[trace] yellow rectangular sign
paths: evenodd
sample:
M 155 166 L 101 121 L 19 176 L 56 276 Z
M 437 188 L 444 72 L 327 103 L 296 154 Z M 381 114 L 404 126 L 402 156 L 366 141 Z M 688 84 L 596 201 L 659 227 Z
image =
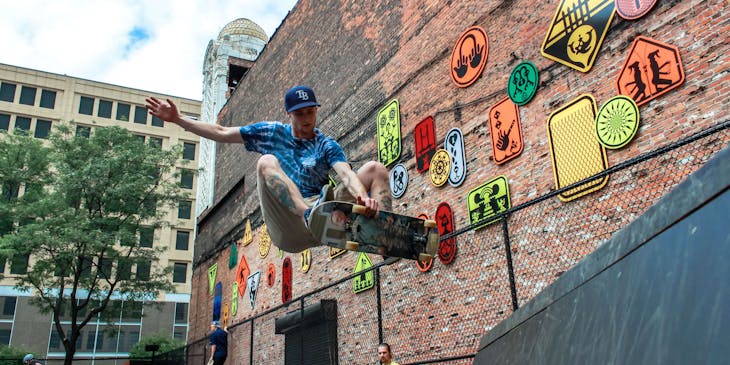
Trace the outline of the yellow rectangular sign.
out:
M 398 99 L 394 99 L 378 112 L 377 119 L 378 147 L 378 159 L 383 165 L 388 166 L 399 159 L 401 152 L 400 114 Z

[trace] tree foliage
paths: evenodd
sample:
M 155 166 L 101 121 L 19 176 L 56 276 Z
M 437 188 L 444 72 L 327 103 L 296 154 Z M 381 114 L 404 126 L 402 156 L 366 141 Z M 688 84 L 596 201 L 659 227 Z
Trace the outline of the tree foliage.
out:
M 145 143 L 125 129 L 114 127 L 97 127 L 90 136 L 72 136 L 69 129 L 61 126 L 46 144 L 28 136 L 4 134 L 0 138 L 0 182 L 3 194 L 0 200 L 0 254 L 11 260 L 11 273 L 17 273 L 16 288 L 33 292 L 32 303 L 44 313 L 52 313 L 69 362 L 75 351 L 75 343 L 82 327 L 101 314 L 112 298 L 136 301 L 153 298 L 161 292 L 174 290 L 170 280 L 171 268 L 154 265 L 164 247 L 140 247 L 138 238 L 141 230 L 163 226 L 167 207 L 174 207 L 184 196 L 178 191 L 176 163 L 180 155 L 180 148 L 167 150 Z M 62 316 L 72 321 L 70 327 L 59 324 Z M 30 262 L 23 271 L 24 262 Z
M 130 349 L 130 358 L 148 358 L 152 356 L 152 353 L 145 350 L 146 345 L 154 344 L 159 345 L 159 349 L 154 353 L 158 355 L 183 348 L 186 343 L 182 340 L 172 338 L 169 333 L 166 333 L 161 331 L 159 332 L 144 336 Z

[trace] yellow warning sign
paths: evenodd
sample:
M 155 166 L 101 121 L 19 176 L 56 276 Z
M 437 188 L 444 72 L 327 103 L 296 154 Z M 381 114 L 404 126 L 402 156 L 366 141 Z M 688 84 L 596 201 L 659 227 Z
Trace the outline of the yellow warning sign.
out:
M 498 214 L 503 212 L 511 208 L 511 203 L 507 178 L 503 174 L 473 189 L 468 193 L 467 200 L 467 207 L 470 225 L 478 224 L 474 229 L 476 230 L 494 222 L 493 218 Z
M 311 266 L 311 251 L 310 249 L 306 249 L 300 253 L 300 269 L 303 273 L 307 273 L 309 270 Z
M 348 251 L 347 250 L 333 247 L 330 247 L 329 250 L 329 258 L 332 259 L 341 255 Z
M 378 112 L 377 119 L 378 147 L 378 158 L 381 163 L 386 166 L 390 165 L 400 157 L 401 149 L 400 115 L 398 99 L 394 99 Z
M 369 271 L 361 274 L 353 279 L 353 290 L 356 294 L 372 288 L 374 287 L 374 275 L 373 271 Z M 366 253 L 360 252 L 353 273 L 357 273 L 367 269 L 373 266 L 373 265 Z
M 226 303 L 223 309 L 223 322 L 222 324 L 225 329 L 228 325 L 229 313 L 229 305 L 227 304 Z
M 213 294 L 214 286 L 218 268 L 218 264 L 216 263 L 211 266 L 208 271 L 209 286 L 209 290 L 210 294 Z
M 238 284 L 237 282 L 233 282 L 232 286 L 232 290 L 231 313 L 232 316 L 235 316 L 237 312 L 238 300 Z
M 604 38 L 607 33 L 615 12 L 614 0 L 561 0 L 541 48 L 541 54 L 547 58 L 582 72 L 588 72 L 592 67 Z
M 605 149 L 599 142 L 596 133 L 596 102 L 590 94 L 584 94 L 552 113 L 547 122 L 547 129 L 556 189 L 565 187 L 590 177 L 608 168 L 608 164 Z M 559 199 L 565 202 L 572 200 L 600 189 L 608 182 L 608 176 L 595 179 L 558 195 Z
M 430 179 L 435 186 L 439 187 L 444 185 L 448 179 L 450 175 L 451 167 L 451 158 L 448 152 L 444 149 L 439 149 L 433 156 L 430 163 L 429 170 Z
M 249 219 L 246 219 L 245 228 L 243 237 L 242 242 L 243 246 L 247 246 L 249 244 L 253 241 L 253 237 L 252 233 L 251 224 Z
M 270 250 L 271 244 L 272 242 L 265 223 L 260 227 L 259 233 L 259 237 L 258 246 L 259 254 L 261 258 L 265 258 L 268 254 Z

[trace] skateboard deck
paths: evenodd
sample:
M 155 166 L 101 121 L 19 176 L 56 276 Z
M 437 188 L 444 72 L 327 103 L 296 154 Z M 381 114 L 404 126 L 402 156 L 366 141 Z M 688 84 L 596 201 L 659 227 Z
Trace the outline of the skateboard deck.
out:
M 309 217 L 309 228 L 313 235 L 324 245 L 349 250 L 422 261 L 429 260 L 437 255 L 439 243 L 439 232 L 435 221 L 422 219 L 381 210 L 376 216 L 371 217 L 365 216 L 365 206 L 344 202 L 331 201 L 320 204 L 313 209 Z

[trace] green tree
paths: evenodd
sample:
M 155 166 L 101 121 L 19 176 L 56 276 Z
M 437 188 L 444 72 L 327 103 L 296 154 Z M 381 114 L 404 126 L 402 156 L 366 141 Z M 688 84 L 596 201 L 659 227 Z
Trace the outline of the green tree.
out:
M 171 351 L 180 349 L 185 346 L 185 341 L 173 338 L 172 338 L 170 334 L 160 331 L 160 332 L 147 335 L 142 337 L 139 342 L 134 345 L 130 350 L 130 358 L 149 358 L 154 354 L 145 350 L 146 345 L 156 344 L 160 348 L 154 353 L 157 355 L 165 354 Z
M 0 365 L 15 365 L 20 364 L 24 356 L 29 353 L 33 353 L 26 349 L 13 346 L 0 345 Z
M 33 292 L 31 302 L 43 312 L 53 314 L 54 326 L 66 351 L 65 364 L 71 364 L 76 350 L 76 341 L 82 328 L 90 321 L 114 311 L 105 311 L 111 299 L 122 298 L 126 301 L 150 300 L 160 293 L 174 290 L 170 277 L 172 268 L 155 265 L 163 247 L 140 247 L 138 238 L 141 230 L 162 226 L 166 207 L 173 207 L 185 197 L 177 188 L 175 168 L 181 149 L 165 150 L 146 144 L 126 130 L 118 127 L 97 127 L 89 137 L 71 135 L 70 128 L 60 126 L 46 145 L 28 136 L 3 134 L 0 138 L 0 182 L 4 190 L 0 204 L 0 254 L 11 261 L 11 273 L 17 274 L 16 288 Z M 70 325 L 61 325 L 62 320 L 70 320 Z

